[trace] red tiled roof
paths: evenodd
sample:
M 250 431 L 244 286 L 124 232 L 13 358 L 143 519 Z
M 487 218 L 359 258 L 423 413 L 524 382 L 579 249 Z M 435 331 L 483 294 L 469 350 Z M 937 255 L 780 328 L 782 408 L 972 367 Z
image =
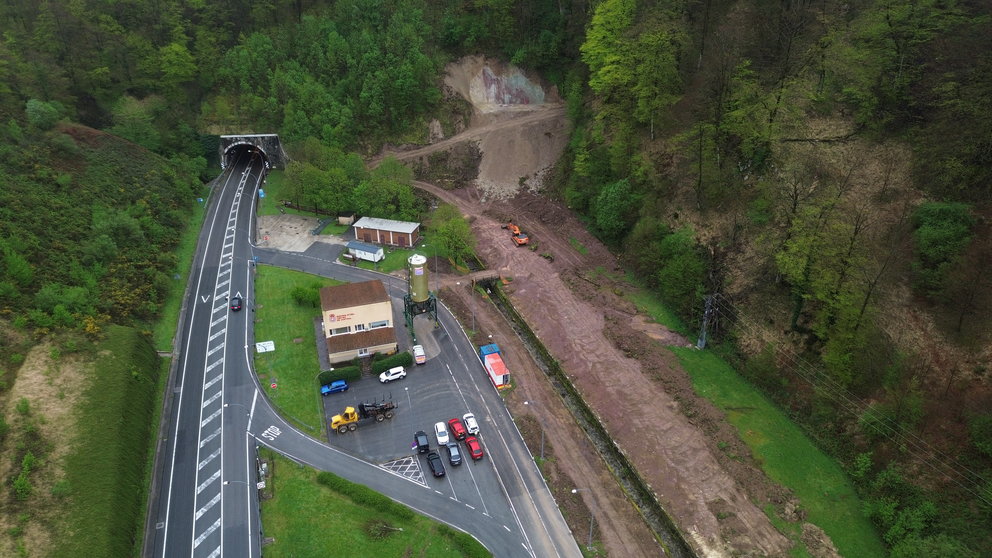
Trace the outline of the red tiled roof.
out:
M 379 328 L 363 332 L 333 336 L 326 339 L 328 350 L 331 355 L 342 352 L 378 346 L 396 342 L 395 331 L 391 326 L 386 328 Z
M 321 307 L 323 311 L 359 306 L 390 301 L 382 282 L 378 280 L 372 280 L 363 282 L 324 287 L 320 291 Z

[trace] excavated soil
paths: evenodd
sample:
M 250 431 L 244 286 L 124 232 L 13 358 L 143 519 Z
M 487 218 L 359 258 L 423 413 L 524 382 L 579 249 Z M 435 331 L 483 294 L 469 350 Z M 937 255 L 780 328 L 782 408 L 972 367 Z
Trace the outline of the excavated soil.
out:
M 694 393 L 688 378 L 666 345 L 687 345 L 689 341 L 642 316 L 622 295 L 633 287 L 623 281 L 616 256 L 589 234 L 571 211 L 539 195 L 542 173 L 562 155 L 568 128 L 563 109 L 552 94 L 534 103 L 533 83 L 514 94 L 520 74 L 472 57 L 449 67 L 448 85 L 476 104 L 472 125 L 462 133 L 429 146 L 389 153 L 414 165 L 426 162 L 431 154 L 468 142 L 477 144 L 481 153 L 478 177 L 472 185 L 450 191 L 422 181 L 414 185 L 455 206 L 469 218 L 477 240 L 477 252 L 488 268 L 504 277 L 509 298 L 567 374 L 700 556 L 785 556 L 792 544 L 771 525 L 761 508 L 769 503 L 781 510 L 795 509 L 795 502 L 761 472 L 720 411 Z M 506 399 L 511 412 L 522 419 L 522 430 L 533 453 L 539 455 L 543 430 L 546 477 L 576 538 L 585 546 L 590 512 L 595 516 L 595 535 L 607 555 L 620 557 L 659 556 L 661 548 L 515 333 L 484 295 L 469 288 L 469 280 L 442 264 L 439 271 L 443 300 L 474 333 L 476 342 L 492 340 L 502 345 L 516 386 Z M 511 219 L 533 238 L 530 247 L 517 247 L 501 225 Z M 831 556 L 829 539 L 818 537 L 823 549 L 816 556 Z M 514 77 L 501 84 L 492 82 L 508 70 Z M 526 97 L 529 104 L 513 105 L 512 101 Z M 273 229 L 273 245 L 280 243 Z

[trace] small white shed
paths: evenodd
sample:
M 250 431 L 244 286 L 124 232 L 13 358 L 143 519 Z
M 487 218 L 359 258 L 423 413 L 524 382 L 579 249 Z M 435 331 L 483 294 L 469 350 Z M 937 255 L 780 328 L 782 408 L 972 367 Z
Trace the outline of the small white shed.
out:
M 356 258 L 372 262 L 378 262 L 384 259 L 384 252 L 382 247 L 358 241 L 350 241 L 346 246 L 350 255 Z

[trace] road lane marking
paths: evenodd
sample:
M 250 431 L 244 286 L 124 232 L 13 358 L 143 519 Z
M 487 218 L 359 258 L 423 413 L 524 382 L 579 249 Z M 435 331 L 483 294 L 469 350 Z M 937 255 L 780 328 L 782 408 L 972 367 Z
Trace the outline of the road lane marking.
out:
M 221 432 L 221 431 L 220 427 L 216 431 L 201 441 L 200 446 L 201 448 L 208 443 L 214 438 L 218 436 Z
M 224 360 L 224 358 L 222 357 L 208 365 L 204 372 L 208 372 L 213 370 L 213 369 L 219 365 L 223 364 Z
M 197 469 L 199 470 L 201 469 L 220 454 L 222 450 L 218 449 L 213 453 L 205 459 L 199 463 Z
M 204 390 L 205 390 L 213 386 L 216 382 L 221 380 L 223 377 L 223 375 L 218 375 L 204 385 Z
M 217 521 L 212 525 L 202 534 L 194 540 L 194 549 L 199 546 L 202 541 L 216 530 L 221 524 L 221 520 L 217 518 Z
M 222 410 L 223 409 L 218 409 L 208 417 L 202 420 L 201 423 L 201 428 L 207 424 L 207 423 L 216 418 L 221 414 Z
M 210 398 L 203 403 L 203 408 L 207 407 L 209 405 L 222 395 L 222 391 L 218 391 L 215 395 Z
M 194 519 L 197 520 L 219 502 L 221 497 L 221 493 L 219 491 L 215 496 L 196 512 Z
M 221 330 L 208 337 L 208 342 L 212 341 L 217 337 L 225 333 L 225 330 Z
M 221 549 L 218 545 L 210 555 L 208 555 L 208 558 L 217 558 L 221 553 Z
M 201 493 L 208 485 L 217 479 L 220 475 L 220 470 L 218 469 L 214 474 L 198 486 L 196 490 L 197 494 Z

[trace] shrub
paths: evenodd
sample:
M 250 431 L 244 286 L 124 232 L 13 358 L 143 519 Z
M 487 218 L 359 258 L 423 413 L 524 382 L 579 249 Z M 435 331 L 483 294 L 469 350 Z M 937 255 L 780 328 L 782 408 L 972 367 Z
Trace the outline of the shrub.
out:
M 971 437 L 973 443 L 978 450 L 987 456 L 992 457 L 992 414 L 987 413 L 972 418 L 969 422 L 969 430 Z
M 359 379 L 361 376 L 362 371 L 360 367 L 354 366 L 347 366 L 345 367 L 337 368 L 321 372 L 318 376 L 318 380 L 321 385 L 329 384 L 334 381 L 341 380 L 351 381 Z
M 33 489 L 26 473 L 23 470 L 15 479 L 13 485 L 15 495 L 18 500 L 23 501 L 29 497 Z
M 17 412 L 23 416 L 28 416 L 30 413 L 30 403 L 28 399 L 22 397 L 17 401 L 16 408 Z
M 413 356 L 408 352 L 403 351 L 382 359 L 374 361 L 372 365 L 372 371 L 376 374 L 397 366 L 409 366 L 413 364 Z

